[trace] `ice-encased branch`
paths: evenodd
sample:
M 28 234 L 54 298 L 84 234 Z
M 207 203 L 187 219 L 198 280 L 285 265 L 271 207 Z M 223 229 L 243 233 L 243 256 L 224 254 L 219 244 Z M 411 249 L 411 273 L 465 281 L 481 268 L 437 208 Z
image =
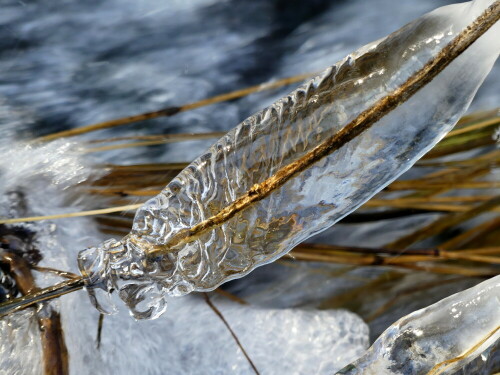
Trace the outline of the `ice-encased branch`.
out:
M 474 287 L 446 298 L 430 306 L 407 315 L 389 327 L 363 356 L 336 374 L 341 375 L 401 375 L 408 374 L 417 375 L 424 374 L 435 375 L 447 373 L 460 369 L 500 339 L 500 275 Z
M 418 19 L 385 38 L 363 47 L 276 103 L 241 123 L 183 171 L 157 196 L 149 201 L 137 212 L 131 233 L 120 241 L 107 241 L 99 247 L 85 250 L 79 254 L 80 268 L 90 287 L 91 296 L 100 309 L 107 311 L 106 302 L 98 296 L 116 289 L 138 319 L 155 317 L 165 310 L 165 295 L 181 295 L 191 292 L 212 290 L 225 281 L 243 276 L 256 267 L 273 261 L 307 238 L 327 228 L 358 207 L 405 171 L 448 132 L 463 113 L 497 57 L 500 44 L 496 22 L 500 16 L 500 3 L 483 0 L 441 8 Z

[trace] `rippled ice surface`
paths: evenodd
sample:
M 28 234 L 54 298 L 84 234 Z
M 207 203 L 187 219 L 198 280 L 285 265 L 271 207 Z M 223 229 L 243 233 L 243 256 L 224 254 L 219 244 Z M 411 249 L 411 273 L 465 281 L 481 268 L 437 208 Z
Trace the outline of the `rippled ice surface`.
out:
M 256 186 L 277 174 L 290 163 L 299 161 L 334 133 L 343 131 L 350 121 L 404 82 L 488 7 L 487 1 L 440 7 L 377 42 L 363 46 L 271 106 L 243 121 L 187 167 L 158 194 L 137 210 L 131 233 L 118 242 L 107 242 L 95 249 L 84 250 L 79 257 L 81 272 L 95 285 L 107 291 L 115 290 L 126 303 L 136 318 L 156 318 L 166 309 L 165 295 L 178 296 L 195 291 L 210 291 L 226 281 L 244 276 L 257 267 L 272 262 L 306 239 L 326 229 L 354 210 L 406 170 L 447 133 L 464 112 L 497 58 L 500 47 L 496 37 L 500 29 L 494 27 L 416 94 L 365 131 L 264 197 L 223 222 L 193 236 L 194 228 L 220 212 Z M 150 256 L 153 251 L 162 258 Z
M 21 135 L 46 133 L 170 105 L 176 105 L 279 77 L 323 69 L 363 44 L 385 35 L 425 12 L 450 2 L 423 0 L 394 1 L 388 0 L 330 2 L 314 0 L 305 5 L 299 1 L 183 1 L 133 0 L 28 2 L 4 0 L 0 12 L 0 95 L 5 116 L 1 126 L 19 119 L 20 125 L 11 132 Z M 98 315 L 83 292 L 61 299 L 60 305 L 73 374 L 88 374 L 90 367 L 99 373 L 228 373 L 232 367 L 247 365 L 224 327 L 210 330 L 220 323 L 198 299 L 174 301 L 165 319 L 138 324 L 125 313 L 105 320 L 101 353 L 94 349 Z M 334 267 L 323 267 L 321 272 L 302 272 L 277 265 L 260 270 L 243 284 L 233 285 L 234 290 L 246 291 L 252 301 L 266 307 L 317 306 L 318 299 L 357 284 L 360 277 L 368 277 L 380 271 L 360 270 L 349 273 L 344 280 L 328 277 Z M 352 338 L 348 353 L 354 355 L 367 346 L 366 326 L 352 314 L 330 311 L 318 315 L 318 321 L 301 311 L 286 310 L 273 327 L 271 336 L 256 335 L 255 341 L 243 341 L 245 348 L 259 359 L 271 340 L 286 340 L 288 322 L 293 322 L 315 342 L 341 336 Z M 120 134 L 226 130 L 292 89 L 286 88 L 243 99 L 120 130 Z M 75 270 L 76 251 L 102 241 L 90 220 L 57 221 L 57 227 L 41 224 L 37 228 L 47 235 L 41 238 L 46 265 Z M 119 163 L 192 160 L 209 145 L 209 141 L 97 155 L 97 159 Z M 38 199 L 46 181 L 40 177 L 38 185 L 24 184 L 32 215 L 77 210 L 92 203 L 67 198 L 56 192 Z M 341 357 L 347 346 L 334 353 L 312 345 L 292 346 L 283 351 L 306 353 L 309 359 L 321 358 L 326 374 L 353 358 Z M 498 62 L 473 103 L 473 109 L 490 108 L 499 104 L 499 66 Z M 364 233 L 344 233 L 336 227 L 322 238 L 339 238 L 352 244 L 369 236 L 375 246 L 380 229 L 366 228 Z M 242 328 L 240 334 L 244 337 L 249 313 L 254 317 L 262 313 L 256 309 L 239 313 L 240 306 L 227 306 L 228 317 L 233 326 Z M 379 322 L 378 332 L 404 314 L 428 304 L 431 300 L 413 301 L 395 313 L 394 320 Z M 437 289 L 431 298 L 437 299 L 464 288 L 470 281 Z M 279 373 L 274 366 L 282 366 L 280 362 L 265 363 L 255 360 L 264 373 Z M 12 174 L 10 184 L 25 181 L 26 171 Z M 38 348 L 35 343 L 24 356 L 35 358 Z M 398 222 L 393 231 L 405 231 L 404 224 Z M 101 133 L 100 137 L 118 134 L 112 130 Z M 34 365 L 23 373 L 37 373 Z M 278 315 L 275 309 L 268 311 L 269 316 Z M 198 339 L 185 341 L 187 334 Z M 390 236 L 389 228 L 384 227 L 385 236 Z M 36 337 L 31 330 L 25 338 Z M 2 343 L 6 334 L 1 326 Z M 314 335 L 323 331 L 323 338 Z

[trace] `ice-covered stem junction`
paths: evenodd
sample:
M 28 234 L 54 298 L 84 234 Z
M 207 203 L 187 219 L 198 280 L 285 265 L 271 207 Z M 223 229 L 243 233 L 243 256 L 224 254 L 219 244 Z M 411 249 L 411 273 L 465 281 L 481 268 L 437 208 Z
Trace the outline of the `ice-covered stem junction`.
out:
M 130 234 L 118 241 L 110 240 L 97 247 L 82 251 L 79 255 L 80 269 L 86 280 L 91 297 L 98 308 L 108 313 L 113 310 L 108 294 L 116 290 L 136 318 L 155 318 L 166 309 L 165 296 L 179 296 L 194 291 L 209 291 L 226 281 L 244 276 L 255 268 L 279 258 L 305 239 L 326 229 L 361 205 L 405 171 L 440 140 L 453 126 L 467 108 L 475 93 L 496 60 L 500 47 L 499 33 L 500 1 L 477 0 L 440 8 L 414 21 L 387 37 L 362 47 L 279 101 L 242 122 L 185 169 L 159 194 L 138 210 Z

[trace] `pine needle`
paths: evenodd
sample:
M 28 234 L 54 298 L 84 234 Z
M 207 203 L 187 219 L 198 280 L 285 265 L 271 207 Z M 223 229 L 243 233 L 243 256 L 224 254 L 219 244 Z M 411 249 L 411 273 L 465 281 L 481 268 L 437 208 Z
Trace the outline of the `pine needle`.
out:
M 121 212 L 131 210 L 135 210 L 142 206 L 143 202 L 138 204 L 135 204 L 115 207 L 111 207 L 102 209 L 83 211 L 70 213 L 51 215 L 30 217 L 22 218 L 4 219 L 0 220 L 0 224 L 9 224 L 25 222 L 30 222 L 46 220 L 51 220 L 67 218 L 89 216 L 98 215 L 117 212 Z

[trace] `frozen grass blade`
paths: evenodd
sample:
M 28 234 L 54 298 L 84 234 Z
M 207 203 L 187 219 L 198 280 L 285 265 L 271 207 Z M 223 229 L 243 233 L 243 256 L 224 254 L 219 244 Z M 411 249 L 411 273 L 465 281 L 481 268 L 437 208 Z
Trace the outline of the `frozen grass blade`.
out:
M 414 312 L 402 318 L 388 328 L 361 358 L 341 370 L 338 374 L 349 375 L 373 373 L 388 374 L 439 374 L 446 370 L 457 370 L 469 362 L 495 342 L 500 336 L 499 318 L 500 314 L 500 302 L 497 297 L 500 286 L 500 275 L 474 287 L 446 298 L 426 308 Z
M 120 241 L 107 241 L 102 247 L 85 250 L 79 256 L 80 268 L 93 284 L 118 290 L 137 318 L 155 318 L 165 310 L 165 296 L 212 290 L 225 281 L 245 275 L 257 266 L 271 262 L 284 254 L 307 237 L 327 228 L 360 205 L 414 163 L 453 126 L 459 112 L 464 110 L 496 57 L 496 52 L 485 58 L 484 72 L 460 81 L 460 98 L 447 99 L 450 106 L 445 109 L 426 102 L 425 93 L 412 100 L 419 91 L 434 82 L 441 89 L 432 93 L 437 96 L 444 85 L 451 92 L 461 69 L 469 69 L 479 61 L 475 52 L 467 56 L 476 56 L 469 66 L 466 58 L 455 60 L 500 19 L 500 2 L 495 2 L 462 31 L 447 37 L 447 44 L 431 52 L 419 43 L 426 38 L 432 39 L 440 29 L 435 17 L 424 17 L 385 39 L 363 49 L 269 108 L 245 121 L 184 170 L 158 195 L 138 210 L 131 234 Z M 429 117 L 413 119 L 410 132 L 394 141 L 387 135 L 401 130 L 399 116 L 406 116 L 408 100 Z M 429 56 L 428 62 L 406 67 L 400 39 L 414 47 L 412 53 Z M 350 120 L 342 122 L 335 105 L 354 107 L 354 113 L 339 112 Z M 359 107 L 352 103 L 357 94 L 364 97 L 371 88 L 373 95 Z M 446 8 L 459 19 L 465 15 L 463 5 Z M 474 2 L 468 16 L 479 15 L 480 2 Z M 445 70 L 453 61 L 461 61 L 458 70 Z M 137 277 L 130 278 L 129 263 L 137 267 Z M 336 194 L 328 193 L 328 186 L 343 186 Z M 379 72 L 397 70 L 397 79 Z M 396 60 L 381 59 L 389 53 L 397 54 Z M 366 165 L 370 159 L 375 165 L 370 168 Z M 363 82 L 358 88 L 353 82 Z

